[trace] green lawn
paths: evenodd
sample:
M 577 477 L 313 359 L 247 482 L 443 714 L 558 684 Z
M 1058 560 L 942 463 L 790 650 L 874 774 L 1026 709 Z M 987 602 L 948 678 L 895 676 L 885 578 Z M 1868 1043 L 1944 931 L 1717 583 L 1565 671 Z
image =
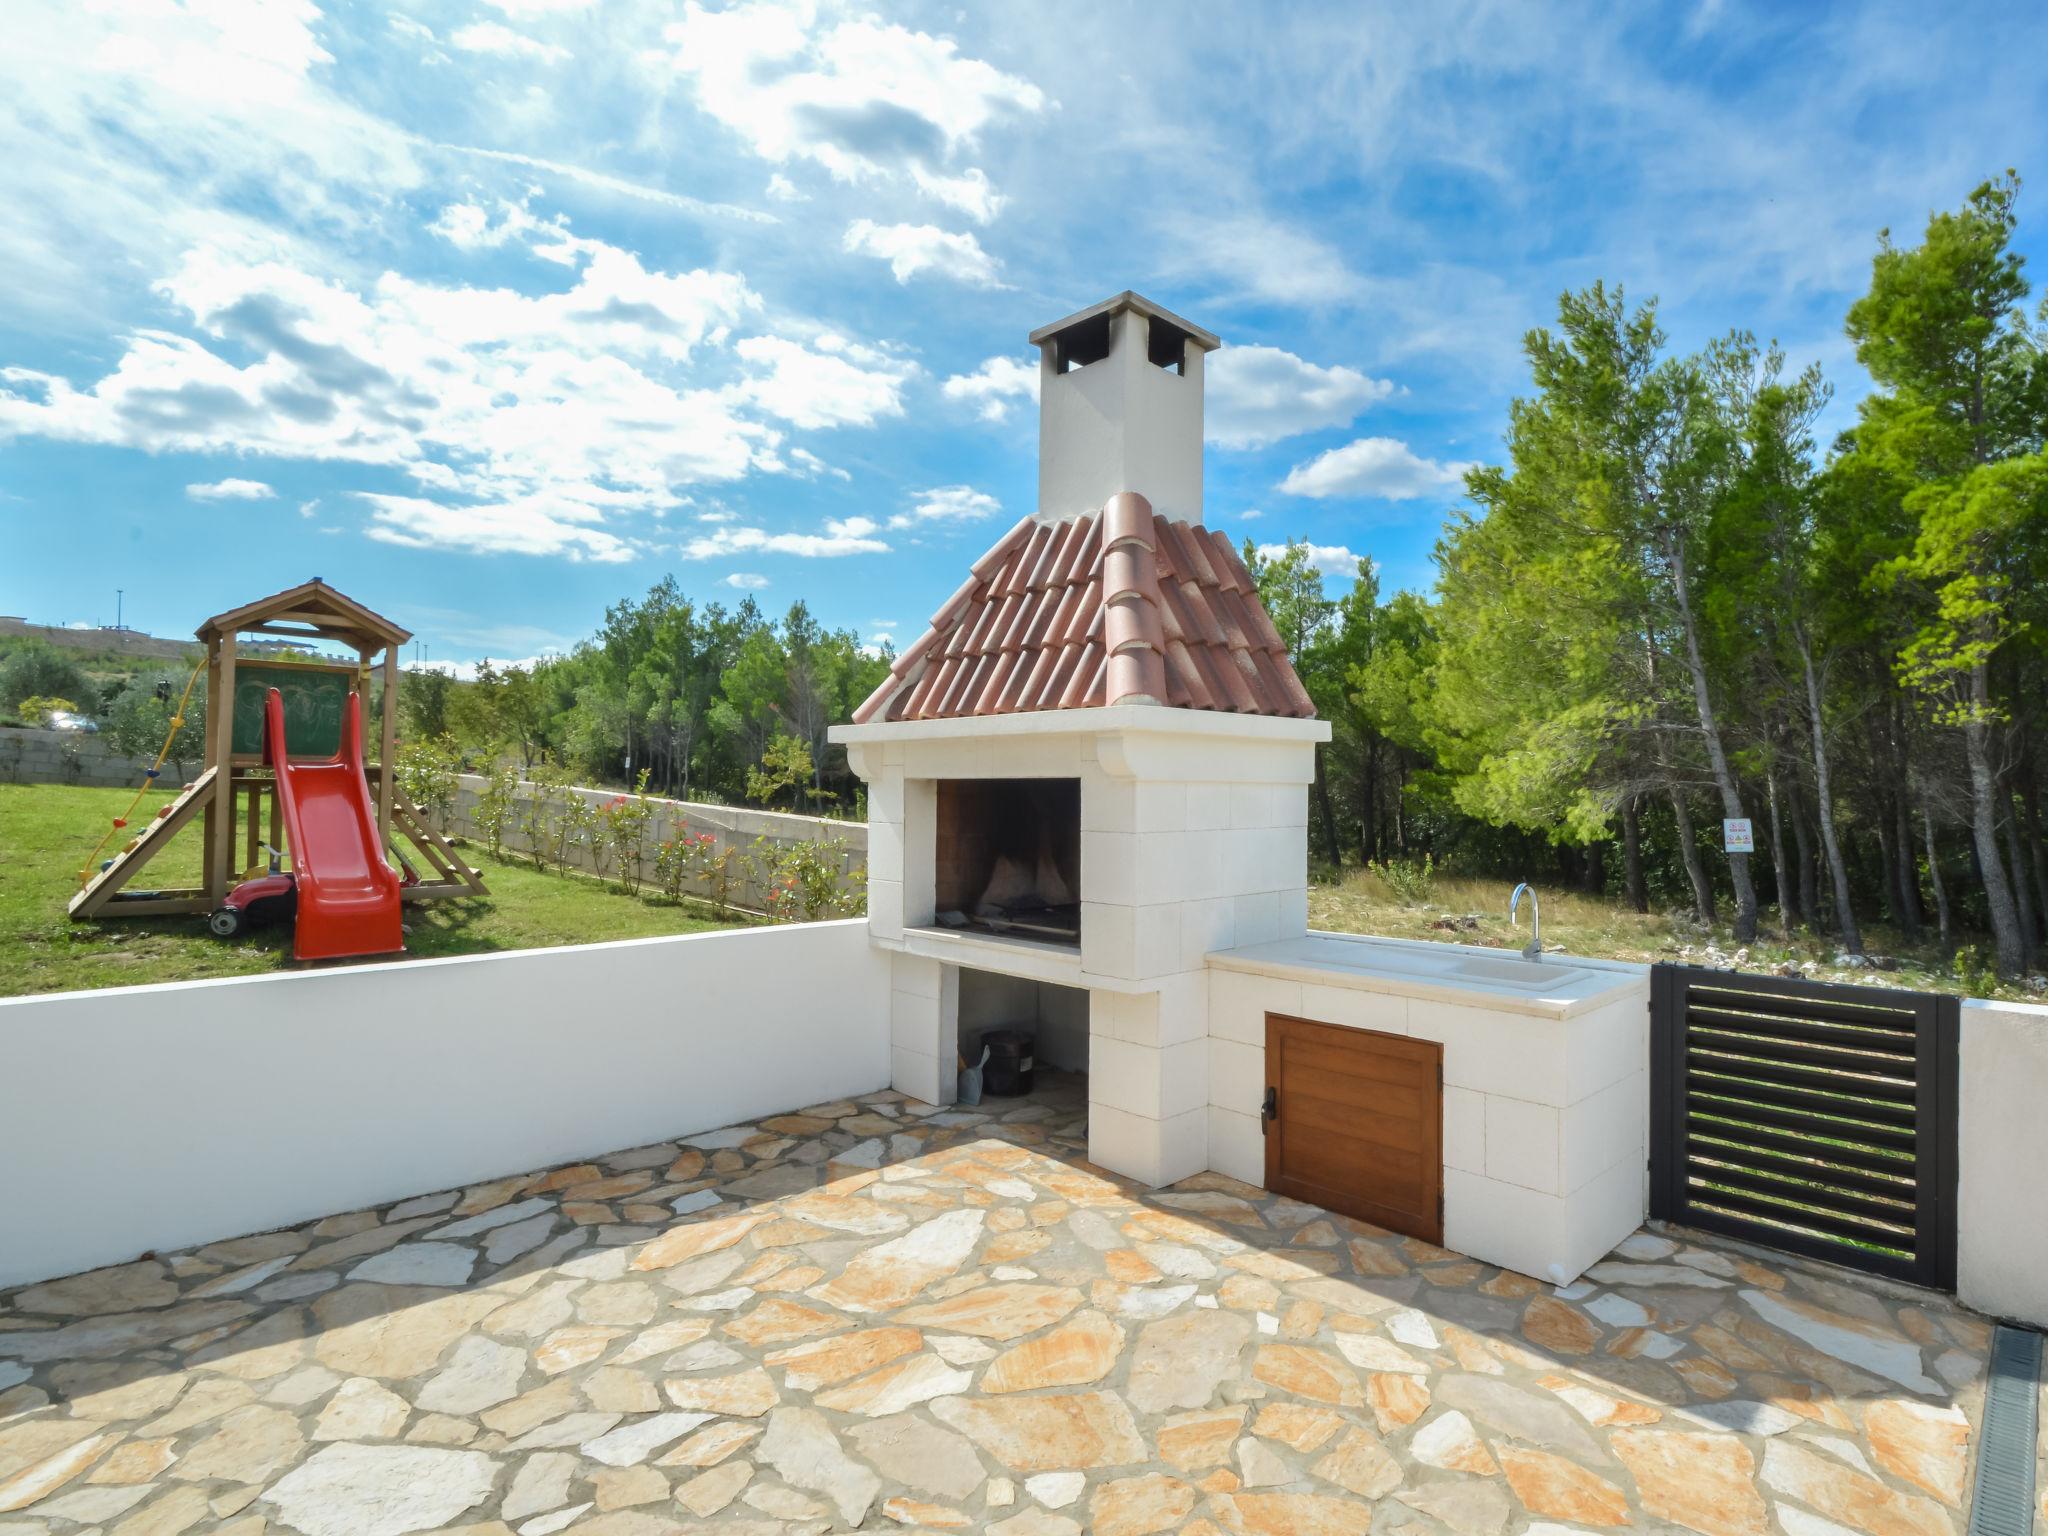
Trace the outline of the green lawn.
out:
M 212 938 L 200 917 L 72 922 L 64 911 L 86 857 L 109 821 L 127 807 L 132 791 L 73 787 L 0 785 L 0 996 L 262 973 L 292 968 L 289 929 L 262 930 L 234 942 Z M 407 907 L 407 955 L 415 957 L 445 956 L 702 931 L 734 925 L 710 917 L 699 907 L 647 901 L 576 874 L 538 873 L 527 863 L 497 859 L 470 845 L 462 853 L 483 872 L 490 894 Z M 201 844 L 195 822 L 136 878 L 135 889 L 198 884 Z M 169 796 L 148 797 L 136 813 L 138 826 Z

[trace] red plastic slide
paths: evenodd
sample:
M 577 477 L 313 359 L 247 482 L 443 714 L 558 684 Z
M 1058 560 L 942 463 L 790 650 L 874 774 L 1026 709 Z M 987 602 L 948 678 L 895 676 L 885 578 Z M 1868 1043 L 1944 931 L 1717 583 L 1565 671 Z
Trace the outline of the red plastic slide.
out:
M 271 688 L 266 705 L 263 758 L 274 769 L 296 887 L 295 957 L 300 960 L 341 958 L 403 951 L 399 878 L 382 855 L 375 808 L 365 777 L 359 696 L 351 691 L 347 701 L 340 752 L 334 759 L 293 762 L 287 757 L 282 694 Z

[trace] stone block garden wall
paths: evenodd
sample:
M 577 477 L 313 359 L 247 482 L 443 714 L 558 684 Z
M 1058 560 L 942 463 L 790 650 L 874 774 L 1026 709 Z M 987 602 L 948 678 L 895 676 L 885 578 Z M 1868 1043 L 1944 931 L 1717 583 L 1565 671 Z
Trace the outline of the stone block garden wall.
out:
M 845 846 L 832 855 L 842 872 L 842 881 L 850 890 L 867 865 L 868 829 L 863 821 L 830 819 L 731 806 L 720 806 L 650 798 L 655 809 L 646 833 L 646 865 L 651 872 L 655 848 L 666 838 L 711 833 L 715 852 L 733 849 L 743 856 L 754 851 L 757 843 L 783 850 L 801 844 Z M 476 821 L 479 799 L 488 781 L 480 775 L 462 775 L 443 829 L 486 846 L 489 840 Z M 744 856 L 733 861 L 736 878 L 730 899 L 738 906 L 760 911 L 766 904 L 758 872 Z M 532 844 L 520 825 L 536 787 L 522 780 L 519 811 L 503 834 L 503 848 L 516 853 L 530 853 Z M 573 795 L 595 805 L 615 799 L 618 791 L 577 787 L 556 791 L 556 798 Z M 570 866 L 595 873 L 594 856 L 589 848 L 571 845 L 563 853 Z
M 70 784 L 99 787 L 138 787 L 152 761 L 119 755 L 92 733 L 0 726 L 0 783 L 37 784 Z M 196 750 L 193 758 L 182 766 L 187 773 L 197 773 L 201 756 Z M 180 770 L 176 763 L 166 766 L 165 780 L 172 781 Z

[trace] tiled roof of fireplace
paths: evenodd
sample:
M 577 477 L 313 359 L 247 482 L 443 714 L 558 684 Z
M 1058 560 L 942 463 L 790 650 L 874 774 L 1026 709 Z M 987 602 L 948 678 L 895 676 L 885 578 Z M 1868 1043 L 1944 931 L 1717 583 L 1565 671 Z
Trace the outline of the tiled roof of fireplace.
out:
M 934 616 L 928 631 L 895 661 L 890 676 L 855 713 L 855 722 L 949 719 L 1136 702 L 1233 713 L 1306 718 L 1315 712 L 1244 565 L 1223 533 L 1155 515 L 1145 497 L 1126 492 L 1112 499 L 1101 514 L 1052 524 L 1025 517 L 973 566 L 970 578 Z

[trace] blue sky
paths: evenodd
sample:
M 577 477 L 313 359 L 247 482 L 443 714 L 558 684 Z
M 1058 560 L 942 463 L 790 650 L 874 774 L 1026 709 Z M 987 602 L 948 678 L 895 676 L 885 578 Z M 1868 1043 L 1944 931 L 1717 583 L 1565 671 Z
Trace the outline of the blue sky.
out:
M 1827 368 L 1841 425 L 1866 386 L 1839 331 L 1882 227 L 1915 238 L 1927 214 L 2008 165 L 2048 178 L 2048 22 L 2036 7 L 1816 7 L 1737 4 L 1613 8 L 1056 4 L 977 8 L 478 0 L 385 9 L 284 0 L 140 0 L 96 6 L 14 0 L 0 92 L 0 610 L 51 623 L 111 621 L 117 586 L 130 624 L 163 633 L 316 573 L 419 632 L 434 661 L 533 657 L 588 634 L 607 603 L 671 573 L 699 600 L 807 601 L 826 622 L 908 641 L 974 558 L 1036 498 L 1030 328 L 1131 286 L 1224 336 L 1209 373 L 1208 522 L 1263 542 L 1305 536 L 1333 566 L 1370 554 L 1391 586 L 1422 586 L 1463 465 L 1496 456 L 1525 329 L 1550 317 L 1557 291 L 1602 277 L 1658 297 L 1678 346 L 1744 325 Z M 2022 201 L 2022 249 L 2043 248 L 2030 197 Z

